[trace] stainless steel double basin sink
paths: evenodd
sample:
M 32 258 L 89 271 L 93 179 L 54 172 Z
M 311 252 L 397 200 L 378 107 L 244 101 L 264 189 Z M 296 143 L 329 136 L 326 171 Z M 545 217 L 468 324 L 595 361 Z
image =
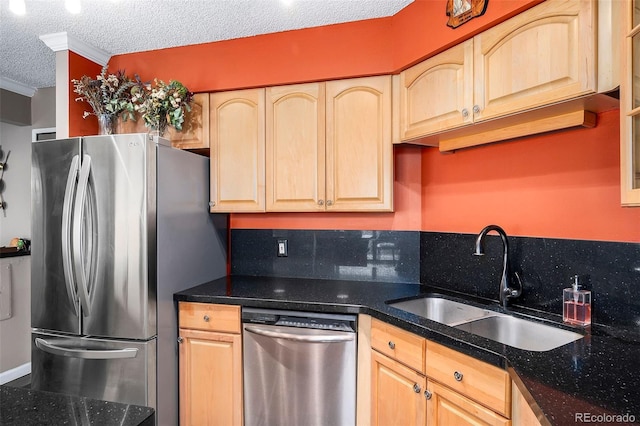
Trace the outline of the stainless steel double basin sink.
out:
M 424 318 L 434 321 L 520 349 L 532 351 L 547 351 L 583 338 L 581 334 L 563 329 L 516 317 L 447 299 L 440 296 L 426 296 L 419 298 L 389 303 L 389 306 L 403 310 Z

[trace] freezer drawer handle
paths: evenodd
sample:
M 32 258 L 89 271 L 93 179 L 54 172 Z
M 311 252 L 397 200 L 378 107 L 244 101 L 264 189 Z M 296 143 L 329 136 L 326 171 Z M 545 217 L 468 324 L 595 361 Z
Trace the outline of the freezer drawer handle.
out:
M 355 333 L 342 332 L 334 334 L 314 335 L 300 335 L 274 331 L 258 327 L 248 326 L 244 329 L 251 333 L 267 337 L 284 339 L 293 341 L 311 343 L 334 343 L 351 341 L 355 339 Z
M 134 348 L 127 348 L 115 350 L 96 350 L 78 349 L 63 347 L 52 344 L 41 338 L 35 338 L 35 346 L 44 351 L 55 355 L 78 358 L 85 359 L 116 359 L 135 358 L 137 355 L 138 349 Z

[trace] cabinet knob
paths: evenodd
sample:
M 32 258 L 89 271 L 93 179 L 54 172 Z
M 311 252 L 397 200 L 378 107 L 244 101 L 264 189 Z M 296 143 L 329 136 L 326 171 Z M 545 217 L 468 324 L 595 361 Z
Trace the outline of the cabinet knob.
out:
M 209 322 L 210 321 L 210 317 L 208 315 L 204 315 L 203 319 L 205 322 Z
M 463 374 L 455 370 L 454 375 L 455 380 L 459 382 L 462 381 L 463 377 Z
M 183 343 L 184 340 L 183 337 L 179 337 L 178 336 L 177 341 L 179 344 Z
M 216 204 L 215 201 L 210 201 L 209 203 L 209 207 L 215 207 Z
M 420 393 L 421 391 L 421 387 L 416 383 L 414 383 L 413 389 L 415 393 Z
M 467 118 L 469 116 L 469 112 L 467 108 L 465 108 L 461 110 L 463 118 Z
M 323 206 L 324 205 L 324 201 L 322 200 L 318 200 L 317 204 L 320 206 Z
M 430 400 L 432 396 L 432 394 L 428 389 L 424 391 L 424 397 L 428 400 Z
M 474 105 L 473 108 L 473 110 L 474 114 L 478 114 L 480 111 L 480 107 L 478 105 Z
M 389 348 L 393 350 L 394 348 L 395 350 L 395 343 L 393 341 L 389 341 L 388 344 Z
M 332 200 L 327 200 L 326 205 L 328 206 L 332 206 L 333 203 Z

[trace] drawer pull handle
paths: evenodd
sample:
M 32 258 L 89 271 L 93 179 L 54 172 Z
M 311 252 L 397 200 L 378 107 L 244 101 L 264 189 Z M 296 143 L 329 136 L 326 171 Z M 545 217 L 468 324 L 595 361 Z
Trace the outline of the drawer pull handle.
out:
M 210 317 L 208 315 L 204 315 L 203 319 L 205 322 L 209 322 L 210 321 Z
M 463 118 L 465 118 L 465 119 L 469 116 L 469 112 L 467 108 L 465 108 L 461 110 Z
M 421 388 L 416 382 L 413 387 L 414 392 L 416 393 L 420 393 L 421 392 Z
M 455 380 L 459 382 L 462 381 L 463 377 L 463 374 L 455 370 L 454 375 Z
M 393 350 L 394 348 L 395 350 L 395 343 L 393 341 L 389 341 L 388 344 L 389 348 Z
M 430 400 L 432 396 L 432 394 L 429 390 L 425 390 L 424 393 L 424 397 L 428 400 Z
M 179 344 L 183 343 L 184 340 L 183 337 L 179 337 L 178 336 L 177 341 Z
M 473 111 L 475 115 L 476 114 L 480 113 L 480 107 L 478 105 L 474 105 L 473 107 Z

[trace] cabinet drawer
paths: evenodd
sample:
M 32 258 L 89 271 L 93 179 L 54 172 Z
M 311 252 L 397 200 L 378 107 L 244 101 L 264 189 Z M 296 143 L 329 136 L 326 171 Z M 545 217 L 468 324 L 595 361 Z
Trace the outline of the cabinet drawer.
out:
M 427 342 L 427 352 L 428 362 L 426 366 L 426 374 L 429 378 L 446 385 L 457 392 L 483 405 L 508 418 L 511 414 L 511 383 L 506 371 L 453 350 L 432 342 Z
M 240 306 L 232 305 L 224 305 L 204 303 L 184 302 L 179 302 L 179 327 L 183 328 L 213 331 L 218 331 L 234 333 L 240 333 L 241 329 L 240 310 Z
M 371 344 L 372 348 L 424 374 L 425 358 L 425 351 L 426 339 L 396 327 L 377 320 L 373 318 L 371 328 Z

